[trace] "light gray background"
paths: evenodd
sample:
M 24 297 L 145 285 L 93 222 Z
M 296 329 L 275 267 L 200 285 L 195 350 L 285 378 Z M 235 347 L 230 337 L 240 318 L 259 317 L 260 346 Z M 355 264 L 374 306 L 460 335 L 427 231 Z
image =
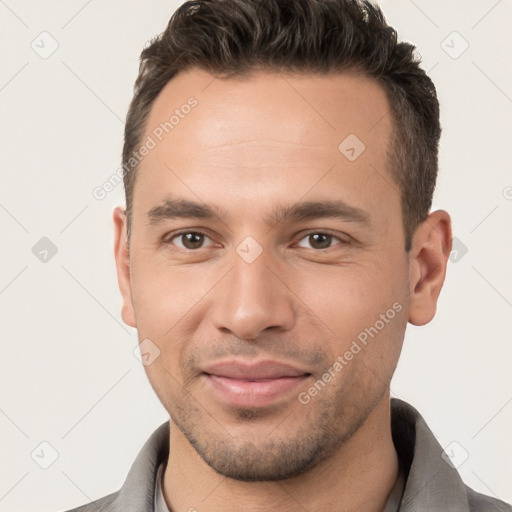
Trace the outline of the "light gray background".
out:
M 138 67 L 139 52 L 150 37 L 164 29 L 172 12 L 182 2 L 99 0 L 46 1 L 0 0 L 0 173 L 0 221 L 2 237 L 0 255 L 1 386 L 0 391 L 0 511 L 55 511 L 75 506 L 119 489 L 144 440 L 167 418 L 133 352 L 137 344 L 136 332 L 122 323 L 113 254 L 112 208 L 123 203 L 122 185 L 99 201 L 91 193 L 119 169 L 124 119 Z M 466 458 L 458 468 L 466 482 L 481 492 L 512 501 L 512 388 L 510 379 L 512 314 L 510 214 L 512 207 L 511 145 L 512 79 L 510 63 L 512 0 L 386 0 L 380 3 L 402 38 L 415 42 L 437 87 L 442 109 L 443 133 L 440 158 L 440 176 L 434 205 L 452 213 L 459 251 L 453 258 L 434 322 L 423 328 L 408 327 L 403 355 L 391 388 L 394 394 L 416 405 L 456 464 Z M 59 251 L 44 264 L 31 251 L 40 238 L 49 237 Z M 50 50 L 53 37 L 59 48 L 44 60 L 31 46 L 42 52 Z M 46 441 L 59 455 L 47 470 L 37 465 L 51 462 L 52 449 L 40 442 Z

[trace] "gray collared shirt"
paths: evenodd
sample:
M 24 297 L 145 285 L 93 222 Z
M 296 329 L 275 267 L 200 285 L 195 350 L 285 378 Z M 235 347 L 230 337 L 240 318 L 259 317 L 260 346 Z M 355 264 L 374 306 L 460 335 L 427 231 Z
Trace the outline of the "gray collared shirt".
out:
M 443 450 L 417 410 L 405 402 L 397 399 L 391 399 L 391 419 L 393 440 L 404 470 L 405 485 L 398 512 L 512 512 L 512 507 L 500 500 L 477 493 L 464 484 L 457 471 L 443 457 Z M 157 494 L 157 475 L 162 464 L 167 461 L 169 450 L 169 422 L 165 422 L 155 431 L 146 443 L 135 460 L 121 489 L 114 493 L 67 512 L 161 512 L 155 506 Z

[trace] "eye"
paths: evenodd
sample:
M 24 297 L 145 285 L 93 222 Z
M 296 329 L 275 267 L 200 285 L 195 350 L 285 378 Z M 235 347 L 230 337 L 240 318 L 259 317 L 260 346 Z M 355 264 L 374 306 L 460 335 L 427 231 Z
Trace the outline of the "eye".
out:
M 331 247 L 333 240 L 336 240 L 343 243 L 343 242 L 340 238 L 335 236 L 328 233 L 318 232 L 314 232 L 316 233 L 311 233 L 302 238 L 297 245 L 300 247 L 313 248 L 311 249 L 318 250 L 326 249 Z M 306 245 L 304 244 L 309 244 L 309 247 Z
M 202 232 L 198 231 L 184 231 L 174 234 L 173 236 L 165 240 L 164 243 L 176 245 L 176 246 L 186 250 L 194 250 L 202 248 L 206 240 L 213 241 L 208 235 Z

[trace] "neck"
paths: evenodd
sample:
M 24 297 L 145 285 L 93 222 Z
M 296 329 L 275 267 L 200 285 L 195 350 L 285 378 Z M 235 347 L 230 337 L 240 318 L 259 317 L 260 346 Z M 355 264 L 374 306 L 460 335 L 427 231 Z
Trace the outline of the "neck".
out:
M 296 477 L 274 482 L 243 482 L 221 476 L 205 463 L 171 420 L 170 425 L 171 448 L 164 477 L 163 490 L 166 501 L 172 512 L 181 512 L 197 510 L 215 512 L 279 510 L 283 512 L 302 512 L 306 510 L 342 510 L 348 512 L 363 510 L 367 512 L 382 512 L 398 475 L 399 465 L 391 434 L 389 396 L 386 394 L 355 434 L 328 459 L 306 473 Z

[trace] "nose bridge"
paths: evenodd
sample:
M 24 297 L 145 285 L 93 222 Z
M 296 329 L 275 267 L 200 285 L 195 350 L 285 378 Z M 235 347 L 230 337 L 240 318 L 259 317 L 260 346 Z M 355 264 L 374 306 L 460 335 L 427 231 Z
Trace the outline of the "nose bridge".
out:
M 254 339 L 264 330 L 269 328 L 280 329 L 288 329 L 293 325 L 295 318 L 293 306 L 290 295 L 286 287 L 280 282 L 269 268 L 276 267 L 272 253 L 255 246 L 253 241 L 249 240 L 238 246 L 232 257 L 232 269 L 219 289 L 214 308 L 214 316 L 213 321 L 218 329 L 229 329 L 238 337 L 244 339 Z

